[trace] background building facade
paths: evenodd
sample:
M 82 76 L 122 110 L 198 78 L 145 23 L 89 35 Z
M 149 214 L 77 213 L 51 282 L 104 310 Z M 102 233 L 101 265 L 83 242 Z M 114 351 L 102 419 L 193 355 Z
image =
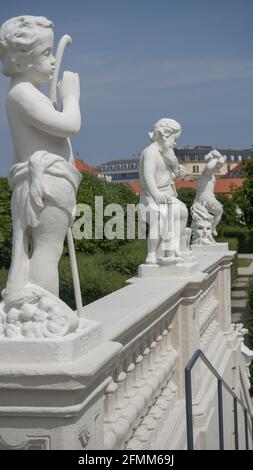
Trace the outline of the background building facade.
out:
M 112 181 L 123 181 L 132 180 L 134 181 L 139 179 L 139 160 L 140 154 L 134 158 L 122 159 L 109 161 L 103 164 L 98 168 L 98 172 L 104 175 L 111 176 Z M 197 147 L 176 148 L 175 153 L 180 163 L 185 166 L 187 175 L 190 178 L 197 178 L 205 165 L 205 157 L 213 148 L 209 146 L 195 146 Z M 222 176 L 232 171 L 241 162 L 249 160 L 252 158 L 252 149 L 237 150 L 231 149 L 216 149 L 225 157 L 226 161 L 219 173 Z

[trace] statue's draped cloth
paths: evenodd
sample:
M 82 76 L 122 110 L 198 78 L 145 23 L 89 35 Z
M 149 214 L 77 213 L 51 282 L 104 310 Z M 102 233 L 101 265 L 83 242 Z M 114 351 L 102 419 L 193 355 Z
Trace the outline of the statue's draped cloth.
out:
M 29 256 L 28 235 L 30 230 L 40 224 L 40 215 L 46 205 L 56 206 L 66 212 L 69 220 L 69 225 L 71 225 L 75 215 L 76 197 L 76 193 L 81 180 L 81 175 L 72 163 L 67 162 L 64 158 L 44 151 L 37 151 L 26 162 L 18 163 L 12 166 L 9 176 L 9 184 L 13 191 L 11 203 L 12 208 L 13 236 L 13 242 L 12 259 L 5 294 L 5 302 L 8 302 L 13 293 L 23 289 L 29 280 Z
M 179 250 L 180 228 L 180 210 L 184 204 L 178 199 L 174 181 L 171 181 L 170 183 L 158 188 L 159 192 L 170 198 L 170 203 L 160 204 L 156 203 L 151 194 L 147 191 L 143 191 L 140 196 L 140 202 L 139 213 L 143 222 L 148 222 L 150 226 L 150 237 L 155 239 L 158 235 L 156 231 L 152 232 L 152 226 L 157 226 L 155 222 L 159 222 L 159 235 L 162 239 L 162 243 L 161 246 L 163 250 Z M 179 213 L 177 217 L 175 217 L 175 212 Z

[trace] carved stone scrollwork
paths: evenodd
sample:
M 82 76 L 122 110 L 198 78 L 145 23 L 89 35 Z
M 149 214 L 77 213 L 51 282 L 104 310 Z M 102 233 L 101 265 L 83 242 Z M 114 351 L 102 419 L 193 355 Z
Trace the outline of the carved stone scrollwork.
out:
M 47 450 L 51 449 L 51 444 L 50 437 L 48 436 L 26 436 L 21 444 L 15 445 L 8 444 L 0 435 L 0 450 Z
M 87 446 L 93 433 L 96 422 L 97 419 L 100 414 L 100 411 L 97 411 L 94 416 L 94 418 L 93 422 L 89 427 L 88 424 L 85 424 L 82 429 L 79 433 L 78 438 L 81 445 L 84 450 Z

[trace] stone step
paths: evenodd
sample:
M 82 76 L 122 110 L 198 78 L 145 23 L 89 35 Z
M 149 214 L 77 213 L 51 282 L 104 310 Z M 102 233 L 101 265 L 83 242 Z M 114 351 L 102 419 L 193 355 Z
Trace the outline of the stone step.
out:
M 238 275 L 238 276 L 235 282 L 240 281 L 238 282 L 242 281 L 245 282 L 249 282 L 250 278 L 248 275 L 243 275 L 245 276 L 241 275 Z
M 231 297 L 233 299 L 247 299 L 248 297 L 247 291 L 245 290 L 233 290 L 232 288 Z
M 238 276 L 246 276 L 250 277 L 253 276 L 252 262 L 251 265 L 247 268 L 238 268 Z
M 238 272 L 238 275 L 237 280 L 241 281 L 240 280 L 249 282 L 251 278 L 252 277 L 247 274 L 239 274 Z
M 231 317 L 232 322 L 237 323 L 242 323 L 242 314 L 240 313 L 233 313 L 232 312 Z
M 232 313 L 242 313 L 246 311 L 247 307 L 247 299 L 240 299 L 236 300 L 232 299 L 231 305 L 232 309 Z
M 242 291 L 247 292 L 248 288 L 248 283 L 236 283 L 238 284 L 233 284 L 232 289 L 233 293 L 235 291 Z

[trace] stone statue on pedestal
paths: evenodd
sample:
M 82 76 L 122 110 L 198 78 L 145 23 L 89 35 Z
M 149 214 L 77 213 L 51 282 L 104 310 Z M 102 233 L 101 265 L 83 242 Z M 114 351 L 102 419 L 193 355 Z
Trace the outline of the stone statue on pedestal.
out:
M 2 334 L 8 337 L 25 337 L 36 338 L 65 335 L 76 330 L 78 323 L 78 315 L 59 299 L 58 263 L 62 253 L 64 240 L 69 227 L 73 220 L 77 189 L 82 177 L 75 167 L 69 138 L 79 131 L 81 122 L 79 103 L 80 91 L 78 74 L 65 71 L 59 88 L 63 111 L 57 111 L 48 97 L 39 90 L 42 85 L 52 80 L 55 68 L 55 59 L 52 53 L 53 43 L 53 23 L 44 17 L 20 16 L 8 20 L 0 27 L 0 59 L 3 65 L 3 73 L 12 79 L 5 101 L 14 150 L 14 161 L 9 174 L 9 183 L 12 189 L 13 246 L 11 264 L 7 284 L 3 294 L 3 301 L 0 307 L 0 314 Z
M 217 235 L 217 231 L 216 228 L 221 219 L 223 211 L 223 208 L 221 204 L 216 198 L 214 194 L 215 180 L 216 182 L 215 174 L 222 166 L 224 163 L 224 158 L 217 150 L 213 150 L 205 156 L 206 165 L 198 180 L 197 192 L 195 200 L 191 209 L 192 215 L 192 230 L 193 244 L 204 245 L 208 245 L 216 243 L 213 237 Z
M 163 264 L 168 265 L 184 262 L 183 252 L 188 250 L 190 234 L 190 229 L 186 229 L 188 214 L 186 206 L 177 198 L 177 194 L 175 186 L 175 180 L 185 176 L 185 168 L 179 164 L 173 149 L 177 139 L 181 133 L 181 125 L 173 119 L 163 118 L 158 121 L 154 126 L 153 131 L 148 134 L 152 142 L 143 152 L 140 159 L 140 180 L 143 191 L 140 197 L 140 211 L 142 219 L 147 222 L 149 226 L 148 245 L 148 251 L 146 261 L 147 264 Z

